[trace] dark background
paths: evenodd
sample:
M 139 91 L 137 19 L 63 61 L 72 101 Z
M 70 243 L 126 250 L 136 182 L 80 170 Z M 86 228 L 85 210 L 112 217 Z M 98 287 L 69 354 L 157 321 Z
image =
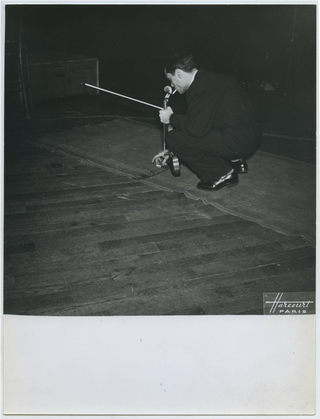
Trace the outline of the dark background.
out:
M 315 136 L 316 74 L 316 5 L 64 5 L 8 5 L 6 9 L 6 34 L 15 25 L 14 16 L 23 6 L 23 37 L 29 51 L 54 50 L 64 51 L 98 58 L 100 67 L 100 86 L 109 89 L 118 83 L 123 85 L 121 93 L 130 94 L 139 92 L 151 91 L 154 102 L 161 105 L 164 86 L 167 82 L 163 72 L 164 62 L 176 51 L 187 50 L 193 52 L 202 67 L 233 75 L 246 86 L 259 106 L 262 115 L 276 109 L 280 112 L 291 111 L 292 121 L 298 116 L 308 122 L 300 128 L 300 135 L 311 137 Z M 268 91 L 263 85 L 266 81 L 274 90 Z

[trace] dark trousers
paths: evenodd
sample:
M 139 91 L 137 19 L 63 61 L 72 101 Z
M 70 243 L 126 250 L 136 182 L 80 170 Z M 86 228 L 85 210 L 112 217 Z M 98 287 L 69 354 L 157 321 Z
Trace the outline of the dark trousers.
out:
M 253 152 L 255 148 L 254 143 L 254 139 L 244 142 L 225 136 L 221 130 L 216 130 L 212 131 L 207 135 L 201 138 L 192 137 L 177 129 L 174 129 L 167 133 L 166 140 L 167 147 L 187 166 L 195 173 L 202 182 L 214 181 L 219 179 L 231 171 L 230 160 L 234 160 L 244 158 Z

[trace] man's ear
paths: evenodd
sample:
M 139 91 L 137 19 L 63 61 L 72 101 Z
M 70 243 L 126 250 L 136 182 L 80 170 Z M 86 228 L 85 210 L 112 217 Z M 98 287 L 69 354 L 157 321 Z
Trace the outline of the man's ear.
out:
M 178 68 L 177 70 L 176 68 L 175 75 L 176 76 L 180 79 L 182 78 L 183 74 L 183 70 L 182 70 Z

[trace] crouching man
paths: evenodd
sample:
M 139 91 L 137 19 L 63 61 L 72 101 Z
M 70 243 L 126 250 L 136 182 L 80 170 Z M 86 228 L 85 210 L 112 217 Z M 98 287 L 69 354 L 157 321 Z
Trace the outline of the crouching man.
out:
M 185 94 L 187 106 L 185 114 L 175 113 L 171 106 L 159 112 L 160 119 L 163 124 L 169 124 L 174 128 L 166 135 L 166 144 L 169 150 L 196 174 L 200 181 L 196 187 L 200 189 L 213 191 L 237 185 L 239 181 L 238 173 L 248 173 L 248 166 L 245 158 L 254 152 L 260 144 L 259 128 L 255 115 L 254 108 L 241 84 L 229 76 L 199 69 L 192 55 L 181 53 L 171 58 L 165 66 L 165 74 L 174 89 L 181 94 Z

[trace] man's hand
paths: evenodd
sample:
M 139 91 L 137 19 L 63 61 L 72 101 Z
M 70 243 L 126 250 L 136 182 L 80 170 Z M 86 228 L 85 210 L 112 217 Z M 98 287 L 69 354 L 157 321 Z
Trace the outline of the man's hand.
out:
M 167 161 L 169 158 L 170 157 L 169 150 L 164 150 L 160 152 L 153 158 L 152 163 L 155 162 L 156 166 L 160 168 L 166 166 L 167 162 Z
M 174 113 L 171 107 L 167 107 L 169 108 L 161 110 L 159 112 L 160 121 L 164 124 L 169 124 L 170 122 L 170 116 Z

